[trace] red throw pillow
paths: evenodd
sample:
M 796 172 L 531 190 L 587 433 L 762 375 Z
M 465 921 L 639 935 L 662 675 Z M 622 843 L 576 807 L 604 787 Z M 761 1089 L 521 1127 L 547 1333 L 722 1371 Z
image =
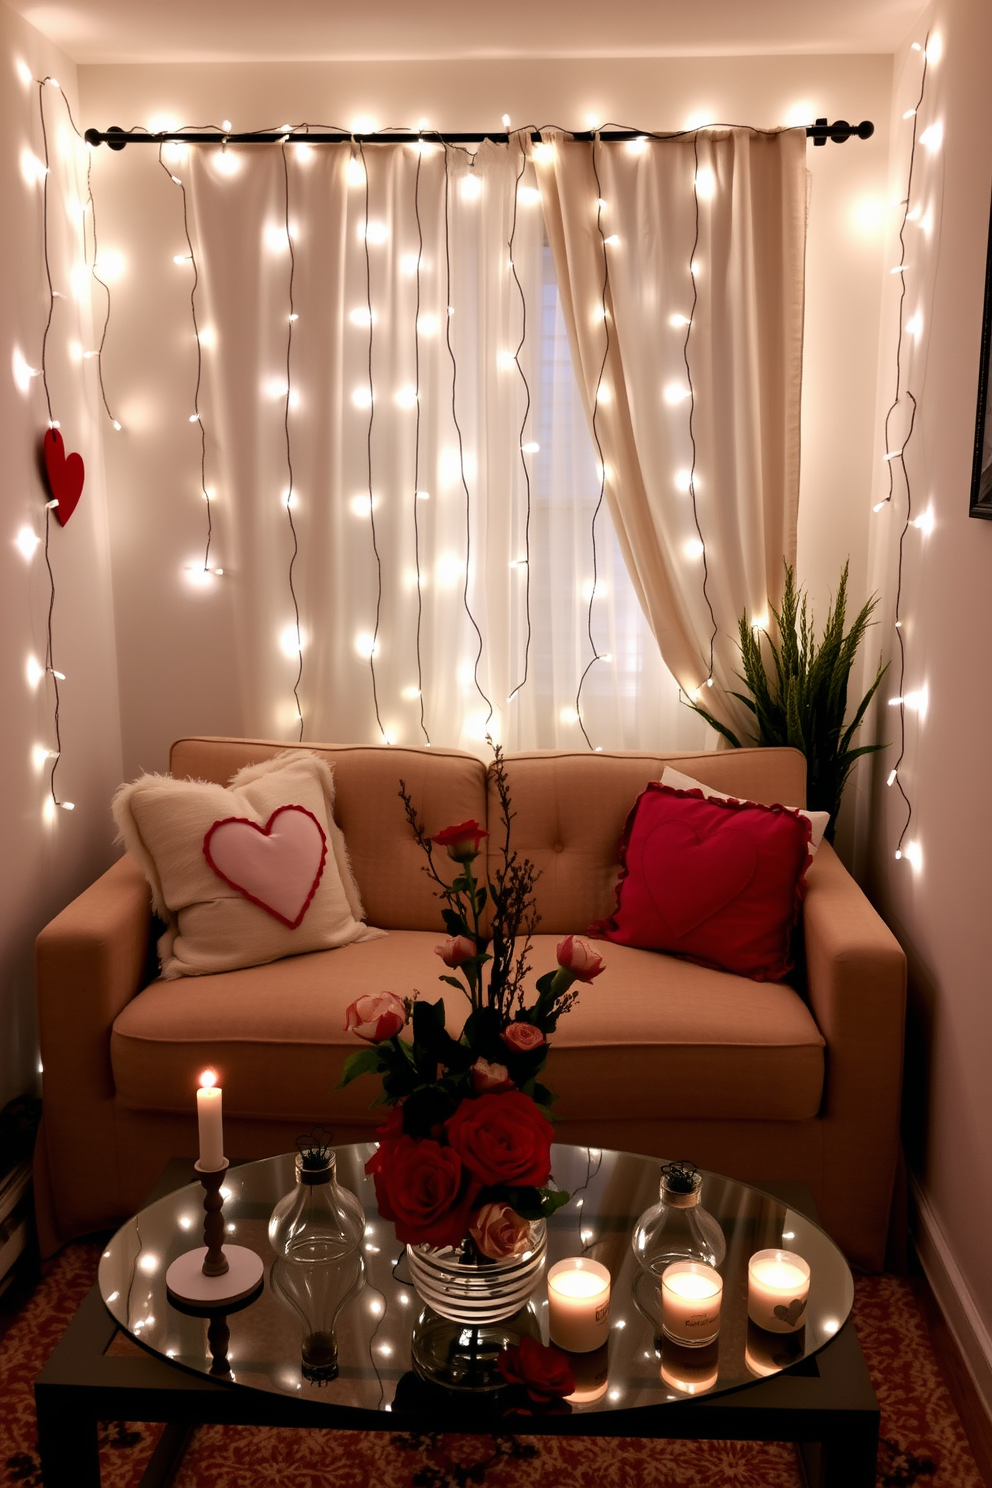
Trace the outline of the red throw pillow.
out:
M 612 916 L 590 927 L 588 934 L 626 945 L 672 953 L 703 964 L 762 981 L 780 980 L 791 969 L 790 938 L 805 892 L 805 872 L 809 862 L 810 822 L 787 807 L 704 799 L 700 792 L 684 792 L 652 781 L 636 802 L 624 827 L 616 907 Z

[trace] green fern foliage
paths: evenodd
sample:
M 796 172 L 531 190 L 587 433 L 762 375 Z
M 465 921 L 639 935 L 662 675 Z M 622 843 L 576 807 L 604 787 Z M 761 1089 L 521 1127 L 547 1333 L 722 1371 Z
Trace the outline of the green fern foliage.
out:
M 880 664 L 874 681 L 846 724 L 849 676 L 877 604 L 877 596 L 869 597 L 845 633 L 848 569 L 846 563 L 820 641 L 816 640 L 805 593 L 797 587 L 793 568 L 787 564 L 781 611 L 771 610 L 777 624 L 778 643 L 766 632 L 753 628 L 745 612 L 739 620 L 739 643 L 743 670 L 738 675 L 749 691 L 732 693 L 754 716 L 754 737 L 743 740 L 696 702 L 689 705 L 733 745 L 792 746 L 803 752 L 807 760 L 807 802 L 809 809 L 829 811 L 831 819 L 826 836 L 832 840 L 841 799 L 850 771 L 859 757 L 887 747 L 881 743 L 852 747 L 852 742 L 888 666 Z

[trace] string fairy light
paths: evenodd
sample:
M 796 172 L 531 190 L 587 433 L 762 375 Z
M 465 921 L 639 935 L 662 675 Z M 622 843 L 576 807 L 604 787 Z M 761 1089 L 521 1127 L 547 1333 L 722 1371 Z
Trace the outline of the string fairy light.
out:
M 707 674 L 703 685 L 713 686 L 715 644 L 718 628 L 708 586 L 709 580 L 708 556 L 701 525 L 697 498 L 696 475 L 698 454 L 695 433 L 695 393 L 689 352 L 699 295 L 698 282 L 699 276 L 696 258 L 700 235 L 700 194 L 699 141 L 698 132 L 692 136 L 693 152 L 693 182 L 694 238 L 689 260 L 689 276 L 692 289 L 692 299 L 686 325 L 682 351 L 688 389 L 688 429 L 691 451 L 688 486 L 693 522 L 696 531 L 698 547 L 690 556 L 698 556 L 702 563 L 702 592 L 711 620 Z M 714 187 L 706 192 L 707 199 L 715 195 L 715 176 L 710 172 Z
M 479 681 L 479 668 L 484 647 L 482 634 L 469 602 L 469 587 L 471 567 L 471 498 L 466 469 L 463 434 L 457 410 L 458 366 L 452 338 L 452 269 L 450 247 L 451 145 L 444 143 L 444 199 L 445 294 L 449 312 L 446 318 L 446 345 L 452 370 L 451 401 L 452 422 L 456 431 L 459 480 L 464 494 L 465 524 L 465 563 L 462 595 L 463 607 L 477 638 L 477 648 L 472 670 L 474 686 L 488 710 L 482 726 L 484 733 L 488 730 L 494 714 L 493 704 Z M 464 154 L 468 155 L 474 169 L 474 157 L 466 150 Z
M 519 187 L 527 165 L 526 151 L 520 149 L 520 165 L 514 183 L 511 225 L 508 241 L 509 266 L 519 297 L 521 316 L 520 340 L 511 355 L 510 364 L 515 367 L 522 383 L 525 399 L 518 438 L 519 456 L 525 492 L 524 557 L 515 561 L 515 566 L 524 566 L 524 603 L 526 632 L 522 677 L 510 693 L 510 698 L 516 698 L 528 681 L 532 631 L 531 600 L 531 546 L 532 490 L 529 466 L 524 454 L 525 435 L 532 404 L 530 385 L 519 356 L 527 339 L 527 309 L 526 298 L 515 262 L 515 246 L 518 216 Z M 504 116 L 508 128 L 509 119 Z
M 46 622 L 46 647 L 44 673 L 51 678 L 54 698 L 53 711 L 54 750 L 47 753 L 52 762 L 49 774 L 49 794 L 52 809 L 57 808 L 70 812 L 74 810 L 74 803 L 60 797 L 56 787 L 56 775 L 62 758 L 60 682 L 65 680 L 65 674 L 55 667 L 54 618 L 56 598 L 56 583 L 51 558 L 51 521 L 53 510 L 59 505 L 56 498 L 45 503 L 44 557 L 49 584 L 49 599 Z M 44 154 L 44 172 L 42 178 L 42 232 L 44 267 L 48 293 L 48 308 L 41 348 L 40 370 L 47 409 L 49 429 L 59 429 L 59 421 L 55 419 L 48 378 L 47 346 L 54 316 L 56 295 L 51 271 L 49 225 L 49 200 L 50 154 L 44 102 L 46 85 L 58 86 L 50 77 L 37 82 L 40 123 Z
M 885 416 L 883 432 L 886 451 L 884 458 L 888 472 L 888 488 L 886 496 L 872 507 L 875 513 L 894 503 L 896 467 L 900 470 L 905 491 L 905 517 L 898 539 L 894 626 L 898 648 L 897 695 L 890 700 L 890 706 L 898 707 L 900 750 L 887 778 L 887 786 L 895 786 L 905 806 L 905 818 L 894 851 L 896 860 L 905 858 L 918 868 L 922 859 L 918 844 L 905 842 L 913 820 L 913 805 L 899 774 L 907 749 L 906 710 L 909 706 L 922 715 L 926 708 L 918 705 L 922 692 L 906 693 L 907 652 L 902 613 L 904 578 L 905 545 L 911 524 L 929 531 L 933 520 L 913 519 L 912 485 L 907 464 L 906 453 L 914 432 L 918 405 L 915 395 L 907 385 L 904 393 L 911 410 L 907 431 L 898 448 L 894 447 L 890 434 L 891 422 L 903 398 L 903 346 L 906 335 L 916 336 L 905 319 L 905 303 L 907 296 L 907 254 L 905 238 L 906 227 L 911 218 L 919 117 L 925 99 L 928 69 L 931 59 L 929 32 L 924 45 L 914 43 L 912 49 L 923 53 L 919 93 L 915 106 L 902 115 L 911 125 L 911 139 L 905 195 L 901 201 L 902 215 L 899 229 L 900 261 L 891 271 L 899 279 L 898 326 L 895 363 L 896 377 L 894 396 Z
M 366 274 L 366 300 L 368 335 L 367 350 L 367 380 L 368 416 L 366 432 L 366 459 L 370 531 L 376 570 L 376 598 L 374 627 L 366 653 L 369 667 L 375 717 L 383 743 L 390 743 L 380 712 L 375 660 L 379 650 L 379 634 L 383 596 L 382 559 L 378 544 L 373 493 L 373 431 L 375 412 L 373 368 L 374 320 L 372 309 L 371 289 L 370 224 L 370 187 L 368 167 L 362 140 L 357 138 L 353 143 L 357 148 L 361 169 L 361 180 L 364 190 L 364 217 L 362 225 L 362 237 Z
M 189 417 L 189 423 L 197 425 L 200 445 L 200 474 L 201 494 L 205 503 L 207 527 L 202 569 L 205 583 L 207 575 L 220 576 L 224 570 L 211 566 L 211 551 L 213 540 L 213 517 L 211 492 L 207 485 L 207 436 L 199 403 L 203 372 L 203 342 L 198 320 L 196 297 L 199 284 L 199 268 L 190 230 L 187 189 L 184 180 L 174 172 L 163 156 L 164 144 L 160 142 L 158 148 L 158 163 L 171 182 L 181 192 L 183 231 L 187 246 L 187 255 L 178 257 L 179 264 L 188 263 L 193 273 L 189 299 L 194 342 L 196 350 L 196 370 L 192 413 Z
M 286 384 L 283 422 L 288 486 L 285 497 L 285 508 L 293 545 L 288 572 L 288 583 L 294 611 L 297 669 L 293 692 L 298 717 L 299 741 L 304 739 L 304 717 L 300 697 L 300 689 L 303 673 L 303 641 L 301 632 L 299 603 L 294 580 L 294 571 L 299 552 L 299 540 L 293 512 L 294 480 L 290 418 L 293 394 L 292 381 L 292 352 L 293 336 L 297 318 L 294 297 L 296 261 L 290 221 L 290 189 L 287 148 L 284 140 L 280 148 L 283 171 L 284 197 L 284 225 L 289 253 L 287 334 L 286 347 Z
M 414 211 L 418 237 L 418 245 L 416 265 L 414 338 L 415 376 L 415 426 L 413 520 L 416 579 L 417 613 L 415 643 L 417 674 L 416 696 L 419 706 L 420 728 L 427 746 L 432 743 L 426 726 L 422 654 L 423 594 L 420 556 L 420 505 L 424 495 L 421 489 L 420 470 L 421 441 L 420 354 L 423 247 L 423 227 L 420 208 L 420 189 L 424 151 L 421 147 L 417 152 L 414 188 Z
M 591 428 L 597 453 L 600 486 L 590 523 L 592 581 L 589 588 L 586 622 L 587 637 L 592 654 L 579 678 L 573 710 L 574 717 L 590 750 L 596 751 L 582 717 L 582 691 L 590 671 L 602 659 L 593 632 L 593 613 L 598 584 L 597 522 L 605 497 L 608 470 L 599 430 L 599 420 L 605 374 L 611 348 L 609 305 L 610 299 L 610 277 L 608 245 L 617 240 L 615 235 L 606 235 L 603 219 L 605 205 L 597 155 L 601 145 L 597 135 L 592 142 L 591 162 L 596 186 L 596 223 L 602 251 L 602 276 L 600 284 L 600 299 L 601 321 L 604 333 L 603 350 L 598 373 L 591 420 Z

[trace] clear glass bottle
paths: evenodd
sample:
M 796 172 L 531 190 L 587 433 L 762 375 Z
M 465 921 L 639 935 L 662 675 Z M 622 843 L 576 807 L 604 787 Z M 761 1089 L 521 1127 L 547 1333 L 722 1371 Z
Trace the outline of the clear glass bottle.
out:
M 337 1262 L 358 1249 L 365 1229 L 365 1213 L 357 1197 L 337 1182 L 335 1154 L 329 1145 L 308 1138 L 309 1145 L 302 1144 L 297 1163 L 297 1185 L 273 1208 L 268 1227 L 269 1242 L 276 1254 L 294 1262 L 306 1264 Z
M 726 1255 L 726 1241 L 719 1223 L 700 1203 L 702 1175 L 691 1162 L 672 1162 L 661 1167 L 660 1200 L 640 1216 L 632 1235 L 632 1249 L 641 1268 L 650 1275 L 659 1279 L 666 1266 L 677 1260 L 692 1260 L 718 1267 Z

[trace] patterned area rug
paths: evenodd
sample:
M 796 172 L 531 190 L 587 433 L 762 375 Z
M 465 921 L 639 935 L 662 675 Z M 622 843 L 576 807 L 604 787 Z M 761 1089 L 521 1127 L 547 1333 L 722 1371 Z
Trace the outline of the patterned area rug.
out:
M 561 1488 L 718 1488 L 803 1488 L 793 1448 L 787 1444 L 547 1437 L 416 1436 L 233 1427 L 203 1427 L 194 1434 L 174 1482 L 176 1488 L 416 1488 Z M 887 1276 L 857 1279 L 854 1317 L 883 1415 L 877 1482 L 880 1488 L 981 1488 L 983 1483 L 934 1358 L 923 1318 L 907 1281 Z M 10 1328 L 0 1348 L 0 1483 L 5 1488 L 42 1488 L 36 1449 L 33 1380 L 95 1278 L 99 1246 L 76 1244 L 67 1248 Z M 136 1488 L 160 1428 L 116 1422 L 101 1430 L 101 1465 L 103 1488 Z

